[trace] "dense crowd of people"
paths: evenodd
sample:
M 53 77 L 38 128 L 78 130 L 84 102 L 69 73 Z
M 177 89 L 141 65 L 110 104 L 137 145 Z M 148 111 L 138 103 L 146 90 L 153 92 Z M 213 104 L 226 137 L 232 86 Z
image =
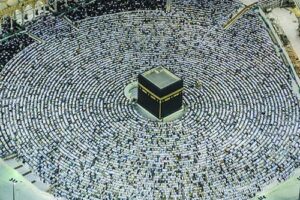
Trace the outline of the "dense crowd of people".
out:
M 131 0 L 115 0 L 111 1 L 103 0 L 97 0 L 93 1 L 88 1 L 85 3 L 78 6 L 79 5 L 73 5 L 74 8 L 64 14 L 71 19 L 71 20 L 76 21 L 83 19 L 87 17 L 93 17 L 102 15 L 115 13 L 120 12 L 124 12 L 136 10 L 149 10 L 164 9 L 165 7 L 166 0 L 145 0 L 141 1 Z M 63 3 L 60 7 L 59 11 L 61 10 L 63 13 L 65 9 L 69 7 L 70 6 Z
M 78 30 L 59 18 L 45 17 L 30 27 L 29 31 L 45 40 L 44 44 L 34 43 L 14 57 L 1 72 L 3 79 L 0 91 L 2 99 L 0 126 L 1 134 L 0 157 L 16 152 L 19 159 L 29 164 L 36 173 L 45 181 L 53 185 L 54 195 L 74 199 L 232 199 L 245 200 L 253 197 L 266 185 L 275 180 L 279 181 L 286 180 L 291 172 L 300 165 L 300 105 L 291 88 L 291 79 L 288 68 L 284 64 L 277 52 L 259 15 L 254 10 L 247 14 L 228 30 L 222 28 L 231 12 L 239 3 L 227 0 L 202 1 L 203 6 L 175 1 L 170 12 L 159 10 L 142 10 L 118 13 L 96 17 L 86 17 L 77 23 Z M 186 106 L 186 114 L 181 118 L 171 122 L 151 121 L 139 115 L 135 109 L 136 105 L 128 100 L 123 93 L 125 86 L 136 80 L 138 74 L 156 66 L 164 66 L 184 80 L 184 102 Z M 202 88 L 195 87 L 196 80 L 202 83 Z
M 27 46 L 34 42 L 30 37 L 24 34 L 17 34 L 10 39 L 0 42 L 0 72 L 8 62 L 10 60 L 19 52 L 21 51 Z
M 86 1 L 89 3 L 82 3 L 74 1 L 67 1 L 67 5 L 64 1 L 58 1 L 58 13 L 62 15 L 59 16 L 47 15 L 44 14 L 39 16 L 32 22 L 26 22 L 23 28 L 15 22 L 17 20 L 13 20 L 12 30 L 11 27 L 10 20 L 7 16 L 4 21 L 1 28 L 0 39 L 8 37 L 0 42 L 0 71 L 10 59 L 12 59 L 15 55 L 26 47 L 30 45 L 34 41 L 25 33 L 19 33 L 27 29 L 32 30 L 32 27 L 36 27 L 43 28 L 43 31 L 39 29 L 39 35 L 44 34 L 44 31 L 51 31 L 56 34 L 63 34 L 67 31 L 70 31 L 70 27 L 64 27 L 63 30 L 59 29 L 56 29 L 52 26 L 57 26 L 62 27 L 58 24 L 65 23 L 62 18 L 62 16 L 66 16 L 75 21 L 83 19 L 87 17 L 93 17 L 111 13 L 138 10 L 149 10 L 164 9 L 166 1 L 164 0 L 145 0 L 141 1 L 129 0 L 109 0 L 111 1 L 103 0 L 97 0 L 95 1 Z M 41 26 L 42 23 L 45 26 Z

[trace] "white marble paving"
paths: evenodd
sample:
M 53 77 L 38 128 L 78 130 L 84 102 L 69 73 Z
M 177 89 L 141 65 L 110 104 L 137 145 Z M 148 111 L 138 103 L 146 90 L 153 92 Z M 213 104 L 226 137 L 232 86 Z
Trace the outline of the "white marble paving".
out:
M 300 57 L 300 38 L 298 30 L 297 31 L 298 25 L 298 21 L 294 13 L 293 14 L 290 10 L 283 8 L 275 8 L 267 15 L 270 17 L 274 18 L 279 24 L 282 28 L 284 32 L 287 36 L 293 48 L 299 57 Z
M 55 198 L 50 194 L 42 191 L 32 184 L 26 179 L 18 172 L 5 163 L 1 158 L 0 161 L 0 200 L 8 200 L 12 199 L 13 193 L 13 186 L 9 179 L 12 178 L 16 179 L 19 182 L 15 184 L 15 196 L 16 200 L 57 200 L 59 199 Z

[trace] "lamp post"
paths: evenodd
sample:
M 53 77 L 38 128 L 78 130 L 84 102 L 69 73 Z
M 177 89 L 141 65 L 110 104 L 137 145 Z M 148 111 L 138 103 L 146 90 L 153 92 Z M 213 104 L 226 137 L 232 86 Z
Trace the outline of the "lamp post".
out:
M 13 183 L 13 200 L 15 200 L 15 185 L 18 181 L 16 179 L 12 178 L 8 180 Z

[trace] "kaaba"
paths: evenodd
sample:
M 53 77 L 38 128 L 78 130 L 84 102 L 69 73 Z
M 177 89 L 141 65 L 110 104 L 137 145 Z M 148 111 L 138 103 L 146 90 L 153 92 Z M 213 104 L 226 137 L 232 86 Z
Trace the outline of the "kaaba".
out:
M 170 72 L 166 69 L 162 67 L 158 67 L 138 75 L 138 96 L 137 103 L 157 118 L 162 119 L 181 109 L 182 107 L 183 80 Z

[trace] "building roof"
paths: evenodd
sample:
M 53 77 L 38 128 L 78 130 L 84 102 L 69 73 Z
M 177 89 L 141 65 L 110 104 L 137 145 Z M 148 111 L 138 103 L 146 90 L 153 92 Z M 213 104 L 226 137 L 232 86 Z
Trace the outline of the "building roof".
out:
M 161 89 L 166 87 L 182 79 L 173 74 L 168 70 L 163 67 L 157 67 L 143 73 L 142 76 L 143 76 L 155 85 Z

